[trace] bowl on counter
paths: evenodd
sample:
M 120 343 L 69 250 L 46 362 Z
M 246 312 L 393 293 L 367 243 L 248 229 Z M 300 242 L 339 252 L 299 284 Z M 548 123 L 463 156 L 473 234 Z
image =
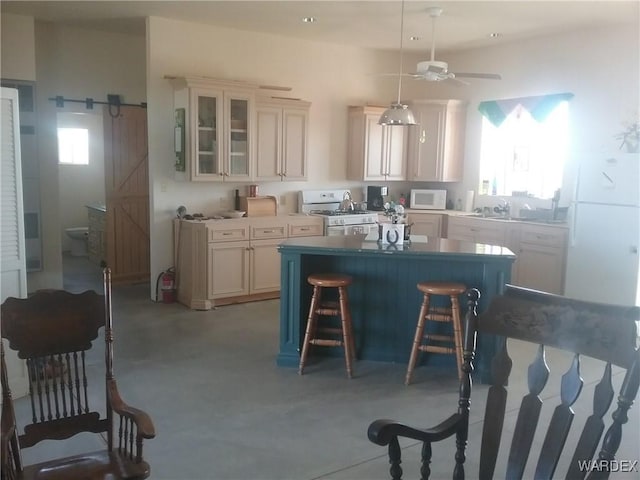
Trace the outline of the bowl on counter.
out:
M 219 214 L 225 218 L 239 218 L 243 217 L 246 213 L 245 211 L 241 211 L 236 210 L 232 211 L 228 211 L 222 212 Z

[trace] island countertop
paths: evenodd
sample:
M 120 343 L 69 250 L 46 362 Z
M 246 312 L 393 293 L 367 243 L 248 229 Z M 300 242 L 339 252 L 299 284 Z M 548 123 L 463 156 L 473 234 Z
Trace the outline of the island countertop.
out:
M 466 257 L 468 261 L 473 257 L 481 257 L 488 256 L 515 259 L 513 252 L 505 247 L 473 243 L 469 242 L 431 237 L 425 242 L 406 242 L 402 244 L 386 244 L 374 241 L 365 240 L 366 235 L 345 235 L 340 236 L 306 237 L 289 239 L 280 244 L 279 249 L 283 251 L 313 252 L 314 254 L 341 255 L 373 254 L 392 255 L 398 258 L 410 258 L 415 256 L 448 255 L 455 257 Z
M 279 366 L 297 367 L 299 360 L 300 346 L 305 329 L 312 289 L 306 280 L 311 273 L 343 273 L 353 276 L 354 282 L 348 288 L 351 314 L 355 332 L 357 356 L 361 359 L 407 364 L 423 296 L 415 286 L 421 281 L 461 282 L 469 288 L 478 288 L 482 294 L 478 308 L 480 313 L 487 307 L 492 297 L 501 292 L 510 280 L 512 264 L 516 257 L 508 248 L 432 237 L 425 242 L 391 245 L 365 240 L 365 235 L 296 238 L 291 238 L 280 244 L 281 266 L 280 350 L 276 361 Z M 476 373 L 482 383 L 490 380 L 490 360 L 497 348 L 498 339 L 482 335 L 478 340 L 478 351 L 476 359 Z M 422 353 L 421 365 L 448 368 L 456 376 L 455 359 L 453 355 L 431 355 Z M 343 355 L 340 349 L 314 349 L 311 354 Z M 445 305 L 446 298 L 435 297 L 431 302 L 435 305 Z M 461 297 L 463 312 L 467 307 Z M 357 377 L 357 362 L 353 368 Z

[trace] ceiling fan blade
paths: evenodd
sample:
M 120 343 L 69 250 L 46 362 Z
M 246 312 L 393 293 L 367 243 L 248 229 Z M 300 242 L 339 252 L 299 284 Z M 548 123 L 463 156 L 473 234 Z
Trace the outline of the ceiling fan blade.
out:
M 455 73 L 456 78 L 457 77 L 470 78 L 489 79 L 500 80 L 502 79 L 501 75 L 497 74 L 483 73 Z
M 460 79 L 454 76 L 455 77 L 450 77 L 444 80 L 447 83 L 456 86 L 460 87 L 461 86 L 468 86 L 471 84 L 470 83 Z

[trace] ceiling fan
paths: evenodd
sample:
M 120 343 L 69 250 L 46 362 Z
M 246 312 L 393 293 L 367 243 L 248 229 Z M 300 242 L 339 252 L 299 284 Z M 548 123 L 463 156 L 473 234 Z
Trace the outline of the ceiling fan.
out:
M 428 9 L 429 16 L 432 18 L 432 31 L 431 54 L 430 60 L 422 61 L 417 64 L 416 72 L 407 74 L 416 79 L 431 81 L 453 81 L 460 84 L 469 84 L 459 78 L 472 78 L 501 80 L 500 74 L 484 73 L 454 73 L 449 71 L 447 62 L 435 60 L 435 28 L 436 20 L 442 13 L 442 8 L 438 7 L 432 7 Z

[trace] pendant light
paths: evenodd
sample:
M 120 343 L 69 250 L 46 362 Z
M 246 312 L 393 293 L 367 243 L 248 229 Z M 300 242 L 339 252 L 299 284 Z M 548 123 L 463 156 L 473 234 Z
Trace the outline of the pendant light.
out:
M 417 123 L 413 114 L 407 105 L 401 104 L 401 95 L 403 59 L 403 40 L 404 8 L 404 0 L 402 0 L 401 17 L 400 50 L 400 62 L 398 88 L 398 95 L 397 102 L 391 104 L 389 108 L 384 111 L 378 122 L 380 125 L 397 126 L 405 126 L 416 125 Z

